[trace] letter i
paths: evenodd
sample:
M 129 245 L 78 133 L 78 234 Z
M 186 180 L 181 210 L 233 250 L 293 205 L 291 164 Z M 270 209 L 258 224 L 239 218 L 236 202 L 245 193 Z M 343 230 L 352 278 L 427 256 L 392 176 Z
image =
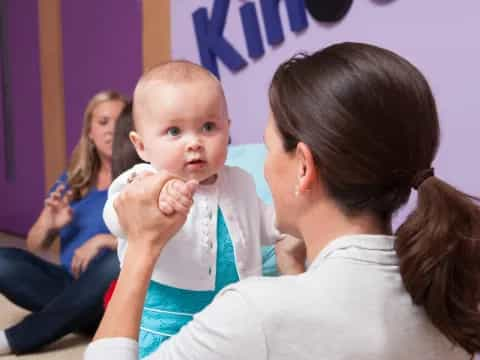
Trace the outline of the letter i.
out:
M 257 13 L 255 6 L 255 4 L 251 2 L 248 2 L 240 7 L 240 14 L 245 38 L 247 46 L 248 52 L 250 58 L 255 59 L 259 58 L 265 54 L 260 28 Z

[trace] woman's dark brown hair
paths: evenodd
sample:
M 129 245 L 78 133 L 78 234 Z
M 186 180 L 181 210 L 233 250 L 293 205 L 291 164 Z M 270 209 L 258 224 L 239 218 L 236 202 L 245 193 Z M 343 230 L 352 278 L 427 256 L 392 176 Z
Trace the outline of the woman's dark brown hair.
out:
M 132 107 L 132 103 L 128 102 L 125 106 L 117 121 L 114 133 L 112 149 L 112 179 L 114 179 L 122 173 L 136 164 L 144 162 L 138 155 L 133 145 L 129 139 L 129 134 L 133 129 Z
M 480 300 L 480 212 L 478 200 L 457 190 L 434 175 L 422 181 L 417 178 L 430 169 L 438 148 L 440 133 L 436 105 L 430 88 L 425 78 L 411 63 L 387 50 L 366 44 L 344 43 L 328 47 L 311 55 L 299 55 L 282 64 L 274 75 L 270 90 L 271 108 L 286 151 L 293 151 L 299 141 L 308 144 L 329 193 L 343 211 L 350 216 L 369 213 L 380 219 L 386 227 L 390 229 L 392 214 L 408 200 L 412 186 L 418 187 L 417 207 L 396 232 L 396 246 L 403 281 L 415 304 L 422 305 L 434 325 L 453 342 L 458 344 L 471 353 L 480 350 L 480 313 L 478 307 Z

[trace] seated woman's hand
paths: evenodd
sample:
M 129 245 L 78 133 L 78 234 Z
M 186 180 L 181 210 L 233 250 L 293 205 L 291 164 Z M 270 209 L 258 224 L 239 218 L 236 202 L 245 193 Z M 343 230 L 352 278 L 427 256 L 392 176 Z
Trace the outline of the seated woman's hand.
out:
M 184 212 L 177 211 L 167 216 L 159 207 L 159 201 L 162 190 L 168 181 L 175 178 L 166 172 L 159 172 L 155 174 L 149 173 L 143 174 L 127 185 L 124 189 L 114 201 L 114 206 L 119 218 L 120 224 L 129 240 L 128 251 L 142 251 L 142 253 L 152 256 L 156 259 L 167 242 L 183 225 L 186 219 L 187 214 Z M 194 185 L 190 185 L 180 180 L 176 180 L 179 182 L 176 186 L 182 194 L 191 200 L 195 189 Z M 190 201 L 189 209 L 193 201 Z
M 72 194 L 71 190 L 65 191 L 65 185 L 62 184 L 57 187 L 55 191 L 51 192 L 45 201 L 44 221 L 47 228 L 53 231 L 58 231 L 64 226 L 71 222 L 73 217 L 73 211 L 70 205 Z
M 99 253 L 101 249 L 105 247 L 104 244 L 109 240 L 104 240 L 104 238 L 109 238 L 112 236 L 109 234 L 98 234 L 91 238 L 81 246 L 76 249 L 71 263 L 71 267 L 72 273 L 75 278 L 78 278 L 87 268 L 92 259 Z

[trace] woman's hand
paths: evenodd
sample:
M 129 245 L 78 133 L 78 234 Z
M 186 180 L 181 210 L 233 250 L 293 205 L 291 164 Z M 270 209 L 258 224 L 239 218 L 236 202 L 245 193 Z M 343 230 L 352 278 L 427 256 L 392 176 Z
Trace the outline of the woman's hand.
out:
M 26 241 L 28 249 L 33 252 L 43 249 L 48 248 L 54 240 L 56 235 L 61 228 L 71 222 L 73 217 L 73 211 L 70 205 L 72 195 L 71 191 L 65 191 L 65 185 L 61 184 L 48 197 L 45 201 L 45 205 L 40 215 L 28 233 Z
M 94 259 L 102 249 L 108 248 L 111 249 L 115 249 L 116 243 L 115 237 L 110 234 L 98 234 L 91 238 L 81 246 L 75 250 L 71 265 L 72 274 L 76 278 L 80 277 L 81 273 L 82 273 L 86 270 L 92 259 Z
M 70 205 L 72 194 L 71 190 L 65 191 L 65 185 L 62 184 L 57 187 L 55 191 L 51 192 L 47 199 L 45 201 L 45 219 L 44 217 L 45 225 L 52 231 L 58 231 L 64 226 L 71 222 L 73 217 L 73 211 Z
M 167 242 L 183 225 L 186 219 L 187 213 L 185 212 L 176 211 L 168 215 L 164 214 L 159 208 L 159 199 L 163 188 L 168 181 L 173 179 L 173 176 L 165 172 L 160 172 L 156 173 L 145 173 L 138 177 L 124 188 L 124 189 L 114 201 L 114 206 L 119 218 L 119 221 L 129 241 L 127 252 L 139 251 L 155 260 Z M 189 200 L 189 208 L 193 202 L 193 196 L 197 185 L 194 181 L 186 183 L 180 180 L 175 180 L 175 188 L 185 199 Z
M 94 340 L 110 337 L 127 337 L 137 340 L 145 296 L 155 263 L 167 241 L 179 230 L 186 220 L 186 214 L 177 210 L 170 215 L 164 214 L 159 208 L 160 193 L 165 184 L 174 177 L 165 172 L 160 172 L 155 174 L 145 175 L 136 179 L 126 186 L 113 203 L 121 226 L 128 239 L 128 245 L 123 264 L 115 290 L 104 316 L 97 330 Z M 191 201 L 197 185 L 195 182 L 180 182 L 178 190 L 181 194 L 187 194 Z
M 302 240 L 289 235 L 286 235 L 283 239 L 277 242 L 275 246 L 275 251 L 277 259 L 277 266 L 280 272 L 285 275 L 291 275 L 303 273 L 305 271 L 306 251 L 305 243 Z

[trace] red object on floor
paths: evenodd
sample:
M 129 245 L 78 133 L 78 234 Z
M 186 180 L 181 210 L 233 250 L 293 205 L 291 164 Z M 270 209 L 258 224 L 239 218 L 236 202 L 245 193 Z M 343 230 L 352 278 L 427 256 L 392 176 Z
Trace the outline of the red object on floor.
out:
M 115 289 L 117 281 L 117 278 L 110 283 L 110 284 L 104 296 L 103 303 L 105 309 L 106 309 Z

